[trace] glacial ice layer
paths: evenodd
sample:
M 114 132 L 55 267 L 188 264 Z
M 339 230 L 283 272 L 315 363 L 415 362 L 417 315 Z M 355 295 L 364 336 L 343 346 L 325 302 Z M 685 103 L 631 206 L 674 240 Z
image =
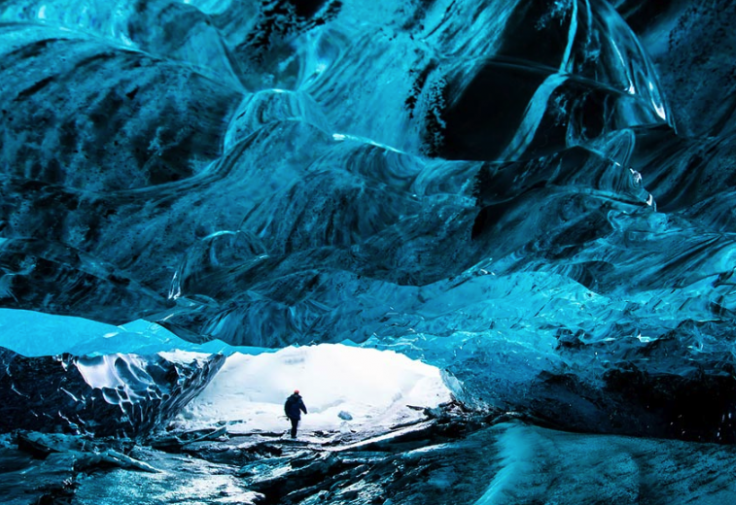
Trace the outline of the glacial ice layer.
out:
M 733 343 L 734 285 L 734 135 L 736 128 L 733 4 L 606 0 L 432 0 L 417 2 L 341 0 L 190 1 L 8 0 L 0 1 L 0 300 L 3 308 L 79 317 L 117 325 L 140 319 L 155 322 L 194 344 L 214 340 L 260 348 L 345 340 L 400 351 L 440 367 L 465 400 L 524 412 L 562 428 L 728 442 L 736 440 L 731 419 L 736 401 Z
M 26 357 L 0 348 L 0 433 L 14 430 L 61 431 L 127 438 L 145 436 L 153 430 L 163 427 L 194 397 L 203 390 L 225 361 L 225 357 L 220 354 L 207 358 L 201 356 L 183 360 L 157 355 L 146 356 L 117 354 L 94 357 L 75 357 L 68 355 L 37 357 Z

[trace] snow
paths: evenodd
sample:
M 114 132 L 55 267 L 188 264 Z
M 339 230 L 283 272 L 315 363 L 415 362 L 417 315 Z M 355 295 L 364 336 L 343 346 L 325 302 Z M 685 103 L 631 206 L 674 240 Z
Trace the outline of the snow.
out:
M 301 420 L 300 432 L 366 430 L 372 427 L 381 428 L 422 418 L 423 414 L 405 406 L 433 407 L 451 398 L 438 369 L 394 352 L 339 344 L 288 348 L 275 352 L 271 349 L 232 346 L 220 341 L 197 344 L 185 341 L 157 324 L 140 320 L 116 326 L 74 317 L 53 315 L 20 310 L 0 309 L 0 345 L 26 356 L 45 356 L 66 353 L 84 357 L 76 365 L 86 381 L 94 387 L 115 388 L 125 384 L 113 364 L 121 356 L 135 368 L 140 355 L 158 354 L 170 361 L 188 363 L 220 352 L 228 356 L 225 364 L 202 394 L 194 399 L 177 420 L 182 429 L 198 429 L 227 422 L 234 431 L 281 431 L 289 427 L 283 412 L 283 401 L 296 389 L 300 389 L 310 413 Z
M 442 380 L 438 369 L 391 351 L 381 351 L 337 344 L 324 346 L 290 347 L 271 354 L 247 355 L 237 353 L 229 356 L 222 369 L 204 391 L 188 405 L 175 422 L 180 429 L 199 429 L 213 426 L 221 422 L 230 424 L 230 431 L 260 431 L 275 432 L 287 430 L 289 424 L 283 413 L 283 402 L 295 389 L 299 389 L 309 412 L 302 420 L 299 430 L 302 434 L 317 430 L 368 430 L 374 427 L 385 427 L 423 418 L 422 412 L 410 409 L 406 405 L 433 407 L 450 399 L 449 392 Z M 349 413 L 353 418 L 350 422 L 339 418 L 340 412 Z

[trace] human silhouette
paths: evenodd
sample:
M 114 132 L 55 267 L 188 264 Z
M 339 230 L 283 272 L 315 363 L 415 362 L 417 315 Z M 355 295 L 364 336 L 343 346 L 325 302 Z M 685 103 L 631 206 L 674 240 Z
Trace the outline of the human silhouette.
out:
M 302 398 L 299 393 L 299 390 L 295 390 L 293 394 L 288 397 L 284 405 L 285 414 L 291 422 L 291 438 L 296 438 L 298 425 L 301 418 L 301 413 L 307 414 L 307 410 Z

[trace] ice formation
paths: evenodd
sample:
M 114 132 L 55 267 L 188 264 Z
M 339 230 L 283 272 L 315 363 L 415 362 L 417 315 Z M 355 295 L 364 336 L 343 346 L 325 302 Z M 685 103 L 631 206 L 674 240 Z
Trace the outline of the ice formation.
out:
M 159 355 L 147 356 L 112 354 L 96 357 L 75 357 L 69 356 L 28 358 L 6 350 L 0 350 L 0 433 L 18 429 L 57 432 L 89 433 L 98 436 L 138 437 L 165 426 L 194 397 L 206 386 L 225 361 L 224 355 L 219 354 L 181 361 Z
M 255 353 L 297 345 L 342 342 L 400 352 L 440 368 L 455 397 L 469 405 L 517 412 L 551 426 L 575 431 L 724 443 L 736 442 L 734 360 L 734 171 L 736 122 L 735 3 L 726 1 L 584 0 L 252 0 L 2 0 L 0 4 L 0 338 L 4 361 L 29 364 L 18 372 L 75 365 L 83 376 L 87 360 L 149 372 L 170 351 Z M 176 383 L 166 379 L 144 394 Z M 64 327 L 50 337 L 47 323 Z

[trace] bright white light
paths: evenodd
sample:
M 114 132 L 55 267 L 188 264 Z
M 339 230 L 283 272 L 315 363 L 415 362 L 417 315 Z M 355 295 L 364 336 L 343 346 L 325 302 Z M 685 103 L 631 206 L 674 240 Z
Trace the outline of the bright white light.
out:
M 450 399 L 449 392 L 442 380 L 438 369 L 396 353 L 338 345 L 321 345 L 311 347 L 287 348 L 275 353 L 252 356 L 237 354 L 231 356 L 209 386 L 187 407 L 176 421 L 183 429 L 195 429 L 213 426 L 220 421 L 231 422 L 233 431 L 282 431 L 289 427 L 283 412 L 283 401 L 296 389 L 300 390 L 309 413 L 303 417 L 301 431 L 306 433 L 316 430 L 337 430 L 346 425 L 337 415 L 342 411 L 348 412 L 354 419 L 346 424 L 351 429 L 361 430 L 392 425 L 422 417 L 422 413 L 405 407 L 408 405 L 433 407 Z

